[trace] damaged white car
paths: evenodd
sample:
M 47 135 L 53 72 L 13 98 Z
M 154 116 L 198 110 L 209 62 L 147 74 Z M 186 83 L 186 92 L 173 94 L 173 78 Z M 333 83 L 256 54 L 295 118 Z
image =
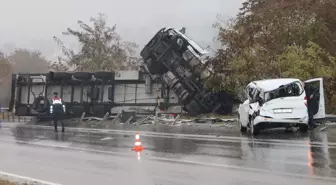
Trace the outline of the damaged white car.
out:
M 241 132 L 246 132 L 249 127 L 253 135 L 257 135 L 262 130 L 266 129 L 283 127 L 285 128 L 298 127 L 300 131 L 307 132 L 308 128 L 308 116 L 307 97 L 311 97 L 312 93 L 315 96 L 314 101 L 311 101 L 309 108 L 313 113 L 314 117 L 314 121 L 319 120 L 325 120 L 325 105 L 323 83 L 323 79 L 319 78 L 313 79 L 303 82 L 298 79 L 288 78 L 282 78 L 280 79 L 273 79 L 254 81 L 248 84 L 246 88 L 246 93 L 248 98 L 244 103 L 239 105 L 238 112 L 238 120 Z

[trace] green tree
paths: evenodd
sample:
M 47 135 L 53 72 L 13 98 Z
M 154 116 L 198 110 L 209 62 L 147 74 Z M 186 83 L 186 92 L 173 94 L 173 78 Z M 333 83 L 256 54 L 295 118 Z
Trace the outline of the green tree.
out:
M 336 74 L 333 69 L 336 69 L 335 57 L 332 56 L 318 45 L 312 42 L 308 42 L 306 49 L 301 46 L 288 46 L 282 54 L 278 56 L 277 61 L 277 65 L 281 72 L 283 77 L 290 77 L 306 79 L 312 78 L 318 76 L 322 76 L 326 78 L 335 78 Z
M 104 70 L 113 71 L 117 69 L 126 69 L 134 67 L 138 65 L 135 61 L 133 56 L 135 51 L 134 51 L 137 46 L 136 44 L 132 42 L 122 41 L 121 37 L 116 31 L 116 24 L 112 27 L 107 26 L 107 18 L 104 14 L 100 14 L 96 17 L 90 18 L 91 25 L 87 24 L 82 21 L 78 21 L 79 27 L 80 25 L 80 30 L 76 30 L 68 28 L 66 32 L 63 32 L 63 35 L 68 36 L 75 36 L 81 47 L 80 51 L 76 53 L 72 50 L 65 47 L 61 40 L 56 37 L 53 38 L 60 46 L 65 56 L 66 57 L 61 59 L 61 62 L 67 66 L 77 71 L 91 71 Z M 60 63 L 54 63 L 56 66 Z
M 248 0 L 243 3 L 238 15 L 227 23 L 219 22 L 216 26 L 219 30 L 218 39 L 222 44 L 215 58 L 217 62 L 213 64 L 215 69 L 220 72 L 214 78 L 222 78 L 220 88 L 239 94 L 240 88 L 252 80 L 268 78 L 289 77 L 296 77 L 302 80 L 315 77 L 325 77 L 325 86 L 328 92 L 326 95 L 328 99 L 331 98 L 332 94 L 336 89 L 335 83 L 336 77 L 330 73 L 336 69 L 334 64 L 336 37 L 334 33 L 336 30 L 336 19 L 334 15 L 336 14 L 336 5 L 335 1 L 329 0 L 320 1 L 310 0 L 285 0 L 281 1 L 275 0 Z M 224 75 L 219 71 L 229 68 L 232 72 Z M 336 110 L 328 107 L 328 111 Z M 316 71 L 307 71 L 313 69 L 314 67 Z M 336 105 L 336 101 L 332 103 Z
M 282 54 L 278 56 L 277 61 L 278 67 L 281 71 L 283 77 L 287 77 L 305 79 L 310 79 L 316 77 L 323 77 L 324 79 L 325 96 L 332 101 L 326 101 L 326 106 L 327 110 L 332 110 L 335 105 L 336 99 L 335 88 L 336 87 L 332 85 L 336 78 L 336 74 L 335 72 L 336 66 L 335 57 L 331 56 L 327 51 L 323 49 L 318 45 L 312 42 L 308 42 L 306 49 L 300 46 L 288 46 Z

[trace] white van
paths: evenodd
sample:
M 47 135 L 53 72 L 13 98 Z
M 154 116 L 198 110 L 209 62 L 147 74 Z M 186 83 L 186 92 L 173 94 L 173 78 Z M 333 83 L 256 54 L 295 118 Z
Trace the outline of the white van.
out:
M 261 130 L 280 127 L 288 128 L 293 127 L 299 127 L 300 131 L 307 132 L 308 128 L 308 117 L 307 98 L 314 94 L 314 98 L 310 107 L 314 114 L 314 120 L 321 120 L 325 119 L 325 105 L 323 83 L 323 78 L 319 78 L 308 80 L 303 82 L 298 79 L 290 78 L 283 78 L 279 79 L 273 79 L 254 81 L 248 84 L 246 88 L 246 93 L 248 98 L 244 103 L 239 105 L 238 112 L 238 120 L 241 132 L 246 132 L 248 127 L 253 135 L 257 135 Z

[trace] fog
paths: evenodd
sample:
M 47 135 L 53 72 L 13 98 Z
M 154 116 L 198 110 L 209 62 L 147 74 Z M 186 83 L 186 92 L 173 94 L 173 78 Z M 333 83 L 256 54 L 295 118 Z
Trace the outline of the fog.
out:
M 14 60 L 16 64 L 13 67 L 13 73 L 24 72 L 38 72 L 47 71 L 47 66 L 41 64 L 45 61 L 43 55 L 49 60 L 55 61 L 62 53 L 52 38 L 56 36 L 63 40 L 67 47 L 73 49 L 78 49 L 78 45 L 74 39 L 62 37 L 61 33 L 69 27 L 73 28 L 77 28 L 77 20 L 88 22 L 90 17 L 95 16 L 99 13 L 105 13 L 108 17 L 108 25 L 117 25 L 117 31 L 121 36 L 125 40 L 136 42 L 139 46 L 137 54 L 154 34 L 162 27 L 173 27 L 177 28 L 186 27 L 187 35 L 204 47 L 217 48 L 215 38 L 217 34 L 217 30 L 212 27 L 216 20 L 217 15 L 220 14 L 222 19 L 227 20 L 236 15 L 243 0 L 171 0 L 167 1 L 159 0 L 143 0 L 139 1 L 133 0 L 59 0 L 55 1 L 45 0 L 0 0 L 0 21 L 1 25 L 0 34 L 0 51 L 4 52 L 8 55 L 15 55 L 9 58 Z M 0 81 L 0 104 L 8 105 L 10 93 L 11 76 L 7 76 Z M 32 50 L 39 50 L 42 54 L 41 58 L 37 53 L 30 54 L 24 51 L 17 53 L 12 53 L 17 48 L 22 48 Z
M 0 50 L 7 52 L 13 51 L 16 47 L 33 49 L 38 50 L 49 59 L 54 59 L 61 54 L 58 47 L 52 39 L 53 36 L 61 36 L 61 32 L 68 27 L 77 27 L 77 20 L 87 21 L 92 16 L 96 16 L 98 12 L 107 14 L 109 25 L 116 24 L 118 33 L 122 36 L 123 39 L 133 41 L 139 44 L 138 53 L 141 48 L 151 37 L 155 33 L 162 27 L 174 27 L 179 28 L 183 26 L 187 28 L 187 34 L 205 48 L 210 45 L 214 49 L 218 46 L 213 42 L 217 32 L 211 25 L 216 22 L 216 17 L 219 13 L 225 19 L 235 16 L 243 0 L 182 0 L 184 1 L 172 0 L 167 1 L 159 0 L 125 0 L 121 1 L 117 0 L 59 0 L 55 1 L 45 0 L 0 0 L 1 4 L 0 9 L 0 20 L 1 24 L 0 35 Z M 76 48 L 77 44 L 73 39 L 61 37 L 69 47 Z

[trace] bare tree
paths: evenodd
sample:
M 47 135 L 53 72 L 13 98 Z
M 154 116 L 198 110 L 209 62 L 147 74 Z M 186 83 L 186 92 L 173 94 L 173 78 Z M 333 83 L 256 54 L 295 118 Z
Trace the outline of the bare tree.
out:
M 7 57 L 7 60 L 11 63 L 13 70 L 14 73 L 39 73 L 48 72 L 50 63 L 44 56 L 43 57 L 39 51 L 31 51 L 27 49 L 17 49 Z
M 2 52 L 0 52 L 0 85 L 2 85 L 4 79 L 8 77 L 11 73 L 12 72 L 12 68 L 8 60 Z
M 10 97 L 9 89 L 10 87 L 10 80 L 12 69 L 12 68 L 9 62 L 6 58 L 3 53 L 0 52 L 0 106 L 2 107 L 8 105 Z
M 78 21 L 79 27 L 80 25 L 80 30 L 75 30 L 68 28 L 66 32 L 63 32 L 63 35 L 68 36 L 74 36 L 78 41 L 81 47 L 80 51 L 76 53 L 72 50 L 65 47 L 62 41 L 58 38 L 54 36 L 54 39 L 61 48 L 63 53 L 66 56 L 62 58 L 61 62 L 76 71 L 91 71 L 104 70 L 113 71 L 117 69 L 131 68 L 137 65 L 133 60 L 134 50 L 137 46 L 135 43 L 131 42 L 122 41 L 121 37 L 116 31 L 116 24 L 112 27 L 107 26 L 106 22 L 107 18 L 104 14 L 100 14 L 96 17 L 91 17 L 90 20 L 91 25 L 87 24 L 82 21 Z
M 50 69 L 51 71 L 62 72 L 68 71 L 70 70 L 69 66 L 60 59 L 56 62 L 52 62 L 50 65 Z
M 49 62 L 42 56 L 40 52 L 36 51 L 31 51 L 27 49 L 17 49 L 11 53 L 7 56 L 0 52 L 0 104 L 3 106 L 7 106 L 9 102 L 10 97 L 11 79 L 11 73 L 41 73 L 49 71 Z

